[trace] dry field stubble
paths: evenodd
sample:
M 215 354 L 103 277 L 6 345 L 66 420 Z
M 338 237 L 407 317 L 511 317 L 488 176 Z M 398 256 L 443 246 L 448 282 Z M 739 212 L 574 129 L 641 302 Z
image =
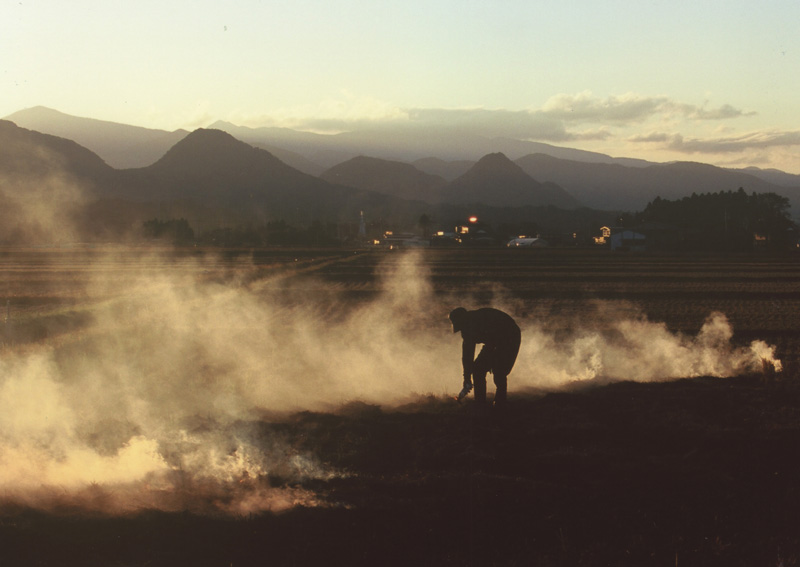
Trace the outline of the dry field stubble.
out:
M 277 436 L 347 475 L 301 481 L 270 477 L 269 482 L 280 489 L 298 483 L 331 504 L 320 508 L 300 506 L 279 514 L 265 513 L 236 518 L 146 511 L 121 518 L 0 507 L 0 559 L 10 564 L 87 565 L 545 565 L 794 565 L 800 561 L 800 465 L 794 455 L 800 439 L 800 400 L 794 368 L 800 355 L 800 265 L 796 256 L 701 258 L 612 255 L 596 251 L 475 250 L 427 250 L 417 259 L 440 306 L 504 305 L 522 318 L 538 320 L 558 337 L 609 312 L 663 323 L 671 332 L 695 335 L 711 312 L 724 312 L 733 327 L 733 343 L 744 345 L 757 338 L 774 345 L 788 368 L 781 382 L 765 384 L 756 374 L 727 379 L 706 378 L 649 384 L 623 383 L 549 393 L 519 393 L 507 412 L 483 414 L 443 398 L 429 397 L 394 408 L 355 403 L 326 412 L 308 411 L 266 419 L 256 426 L 266 438 Z M 340 310 L 370 302 L 383 291 L 376 269 L 380 262 L 399 263 L 402 254 L 383 251 L 229 251 L 221 255 L 191 250 L 166 257 L 135 250 L 79 251 L 7 251 L 0 264 L 6 287 L 5 349 L 31 348 L 89 333 L 95 307 L 115 300 L 116 285 L 149 270 L 182 270 L 199 279 L 232 285 L 296 287 L 325 300 L 333 289 Z M 202 263 L 184 261 L 198 255 Z M 104 285 L 95 285 L 99 271 Z

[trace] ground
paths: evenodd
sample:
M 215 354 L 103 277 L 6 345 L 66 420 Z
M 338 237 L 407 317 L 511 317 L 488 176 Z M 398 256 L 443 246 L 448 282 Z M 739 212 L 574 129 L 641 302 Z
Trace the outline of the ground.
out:
M 512 255 L 475 251 L 468 254 L 449 251 L 427 255 L 436 292 L 449 298 L 488 281 L 502 281 L 527 311 L 541 317 L 579 311 L 588 300 L 631 301 L 675 332 L 696 332 L 709 310 L 720 309 L 733 321 L 737 345 L 758 338 L 775 345 L 787 368 L 778 376 L 753 371 L 730 378 L 700 377 L 651 383 L 589 381 L 553 391 L 513 390 L 506 410 L 477 408 L 471 399 L 461 405 L 445 396 L 421 396 L 391 407 L 354 402 L 325 411 L 294 412 L 240 425 L 257 430 L 265 439 L 280 435 L 300 454 L 312 453 L 339 476 L 301 481 L 274 476 L 263 481 L 274 489 L 295 488 L 316 492 L 322 505 L 297 506 L 281 512 L 229 515 L 145 510 L 118 518 L 66 508 L 46 513 L 16 505 L 0 506 L 0 565 L 173 565 L 537 565 L 541 566 L 742 565 L 796 565 L 800 560 L 800 380 L 796 372 L 800 267 L 796 257 L 666 258 L 540 253 Z M 354 301 L 373 293 L 370 256 L 340 262 L 335 257 L 315 270 L 326 281 L 353 282 Z M 58 327 L 72 333 L 80 321 Z M 489 287 L 481 292 L 488 303 L 493 292 Z

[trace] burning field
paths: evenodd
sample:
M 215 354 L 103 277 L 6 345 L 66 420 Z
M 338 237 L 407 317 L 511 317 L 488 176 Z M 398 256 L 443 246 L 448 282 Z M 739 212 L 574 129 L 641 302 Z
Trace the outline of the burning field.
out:
M 800 268 L 795 257 L 660 258 L 567 250 L 426 250 L 407 253 L 351 250 L 171 251 L 116 247 L 87 249 L 7 249 L 0 256 L 4 295 L 0 387 L 0 565 L 792 565 L 800 562 L 800 385 L 796 370 L 800 353 Z M 513 315 L 522 329 L 522 348 L 509 382 L 509 406 L 503 411 L 480 411 L 469 398 L 461 405 L 451 398 L 461 387 L 460 336 L 452 334 L 446 314 L 458 306 L 495 306 Z

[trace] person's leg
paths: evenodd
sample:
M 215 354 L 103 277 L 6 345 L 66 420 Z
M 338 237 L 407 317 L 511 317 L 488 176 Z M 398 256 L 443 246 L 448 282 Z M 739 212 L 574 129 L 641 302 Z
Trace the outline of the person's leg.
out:
M 497 349 L 491 369 L 494 377 L 494 382 L 496 387 L 495 404 L 502 405 L 507 401 L 507 376 L 511 371 L 516 361 L 520 346 L 520 335 L 517 333 L 509 338 L 508 342 Z
M 494 372 L 494 382 L 496 387 L 496 391 L 494 401 L 496 405 L 504 405 L 507 399 L 507 376 Z

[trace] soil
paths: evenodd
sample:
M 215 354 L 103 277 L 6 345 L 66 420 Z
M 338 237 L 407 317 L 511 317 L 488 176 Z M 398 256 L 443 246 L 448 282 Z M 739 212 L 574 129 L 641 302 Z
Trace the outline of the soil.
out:
M 698 566 L 788 566 L 800 563 L 800 377 L 795 369 L 800 348 L 796 315 L 800 309 L 800 269 L 796 257 L 678 258 L 620 257 L 553 253 L 514 255 L 475 251 L 468 254 L 445 251 L 427 256 L 437 294 L 454 297 L 487 281 L 501 282 L 530 314 L 581 312 L 581 306 L 598 299 L 631 301 L 675 331 L 696 332 L 710 308 L 725 311 L 734 323 L 735 341 L 743 343 L 759 338 L 776 345 L 787 367 L 782 374 L 751 374 L 730 378 L 703 377 L 656 383 L 583 383 L 558 392 L 515 391 L 512 384 L 507 408 L 479 407 L 470 399 L 461 404 L 445 397 L 420 397 L 398 407 L 381 407 L 356 402 L 325 412 L 300 412 L 246 424 L 267 438 L 280 434 L 300 453 L 312 453 L 340 475 L 327 479 L 297 481 L 273 477 L 264 480 L 272 489 L 301 488 L 317 493 L 323 505 L 291 507 L 288 511 L 236 516 L 145 510 L 118 518 L 66 509 L 47 513 L 18 506 L 0 506 L 0 565 L 105 566 L 377 565 Z M 374 259 L 325 262 L 315 273 L 325 280 L 351 282 L 354 302 L 372 293 Z M 487 286 L 483 299 L 491 303 L 492 292 Z

